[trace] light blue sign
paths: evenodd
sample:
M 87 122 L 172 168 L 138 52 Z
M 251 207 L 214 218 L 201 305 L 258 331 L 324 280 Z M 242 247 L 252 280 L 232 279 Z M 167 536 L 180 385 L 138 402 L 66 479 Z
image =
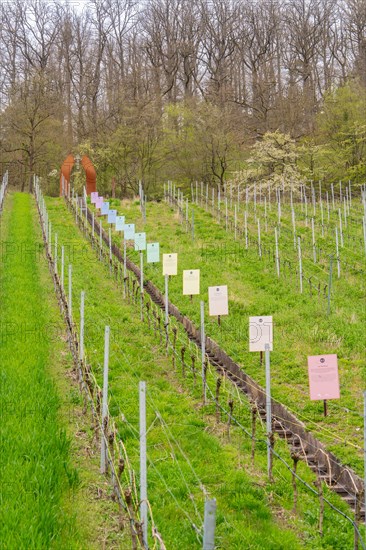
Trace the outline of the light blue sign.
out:
M 135 233 L 134 239 L 134 243 L 135 251 L 142 251 L 146 250 L 146 233 L 142 232 L 144 233 Z
M 124 229 L 124 239 L 127 240 L 134 240 L 135 230 L 135 224 L 125 224 Z
M 159 243 L 148 243 L 147 246 L 147 263 L 155 263 L 160 261 L 160 250 Z
M 125 223 L 125 216 L 116 216 L 115 229 L 117 231 L 124 231 Z
M 101 215 L 108 215 L 109 209 L 109 202 L 103 202 L 101 209 Z
M 111 224 L 115 224 L 116 222 L 117 210 L 110 209 L 108 213 L 108 223 Z

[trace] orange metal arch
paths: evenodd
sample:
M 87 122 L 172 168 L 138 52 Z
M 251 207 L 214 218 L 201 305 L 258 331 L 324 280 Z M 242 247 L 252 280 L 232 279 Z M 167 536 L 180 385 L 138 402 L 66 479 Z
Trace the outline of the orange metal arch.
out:
M 81 160 L 81 163 L 85 171 L 86 175 L 86 190 L 88 196 L 91 192 L 96 192 L 96 172 L 93 164 L 90 159 L 86 156 L 84 155 Z
M 68 195 L 69 189 L 69 185 L 71 172 L 75 162 L 74 156 L 70 154 L 66 158 L 63 163 L 61 167 L 60 184 L 60 196 L 62 196 L 62 177 L 64 177 L 65 187 L 64 191 L 66 195 Z
M 84 155 L 81 160 L 82 165 L 86 175 L 86 192 L 88 196 L 91 192 L 96 192 L 96 172 L 93 164 L 89 158 Z M 69 192 L 69 187 L 71 172 L 75 162 L 74 156 L 70 154 L 66 158 L 63 163 L 61 167 L 60 184 L 60 197 L 62 194 L 62 177 L 64 177 L 65 187 L 64 191 L 67 195 Z

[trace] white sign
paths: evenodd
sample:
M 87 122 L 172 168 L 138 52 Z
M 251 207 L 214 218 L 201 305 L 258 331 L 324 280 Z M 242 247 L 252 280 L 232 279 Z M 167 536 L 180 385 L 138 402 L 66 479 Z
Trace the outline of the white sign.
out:
M 265 351 L 265 345 L 269 343 L 269 351 L 273 351 L 273 327 L 272 316 L 260 316 L 256 317 L 249 317 L 249 351 L 252 352 Z
M 159 243 L 148 243 L 147 246 L 147 263 L 155 263 L 160 261 Z
M 135 230 L 135 224 L 125 224 L 124 229 L 124 239 L 127 240 L 134 240 Z
M 336 399 L 340 398 L 339 380 L 338 371 L 337 354 L 327 354 L 329 355 L 311 356 L 308 357 L 308 373 L 309 377 L 310 399 L 313 400 L 319 400 Z
M 146 233 L 144 232 L 140 232 L 142 233 L 135 233 L 134 240 L 134 245 L 135 251 L 142 251 L 146 250 Z
M 92 192 L 91 195 L 91 204 L 95 204 L 98 198 L 98 192 Z
M 208 287 L 209 309 L 209 316 L 215 316 L 228 315 L 228 287 L 226 285 L 222 286 Z
M 115 229 L 117 231 L 124 231 L 125 223 L 125 216 L 116 216 Z
M 101 215 L 107 215 L 109 211 L 109 202 L 103 202 L 103 203 L 101 207 Z
M 200 269 L 196 269 L 192 270 L 183 270 L 183 295 L 196 295 L 200 294 Z
M 112 209 L 108 211 L 108 223 L 111 224 L 115 224 L 116 222 L 117 210 L 114 210 Z
M 163 275 L 177 275 L 177 253 L 171 253 L 169 254 L 163 254 Z

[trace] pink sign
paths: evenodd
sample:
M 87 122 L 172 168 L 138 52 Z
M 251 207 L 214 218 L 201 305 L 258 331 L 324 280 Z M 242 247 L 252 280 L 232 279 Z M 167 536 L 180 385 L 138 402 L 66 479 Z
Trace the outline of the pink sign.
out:
M 101 209 L 103 202 L 103 197 L 98 196 L 98 198 L 96 200 L 95 205 L 97 209 Z
M 95 204 L 97 199 L 98 199 L 98 192 L 92 192 L 91 195 L 91 204 Z
M 215 316 L 228 315 L 228 288 L 225 284 L 224 286 L 210 287 L 208 288 L 209 298 L 209 316 Z
M 328 354 L 330 355 L 308 356 L 308 373 L 309 377 L 310 399 L 313 400 L 317 400 L 338 399 L 340 396 L 338 371 L 337 356 L 336 354 Z

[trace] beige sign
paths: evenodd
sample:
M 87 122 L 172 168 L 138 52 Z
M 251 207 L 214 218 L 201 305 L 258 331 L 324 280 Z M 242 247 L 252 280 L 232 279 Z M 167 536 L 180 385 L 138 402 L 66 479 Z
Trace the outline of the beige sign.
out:
M 199 268 L 194 270 L 183 270 L 183 295 L 196 295 L 200 294 L 200 272 Z
M 163 254 L 163 275 L 177 275 L 177 253 L 171 253 L 169 254 Z

